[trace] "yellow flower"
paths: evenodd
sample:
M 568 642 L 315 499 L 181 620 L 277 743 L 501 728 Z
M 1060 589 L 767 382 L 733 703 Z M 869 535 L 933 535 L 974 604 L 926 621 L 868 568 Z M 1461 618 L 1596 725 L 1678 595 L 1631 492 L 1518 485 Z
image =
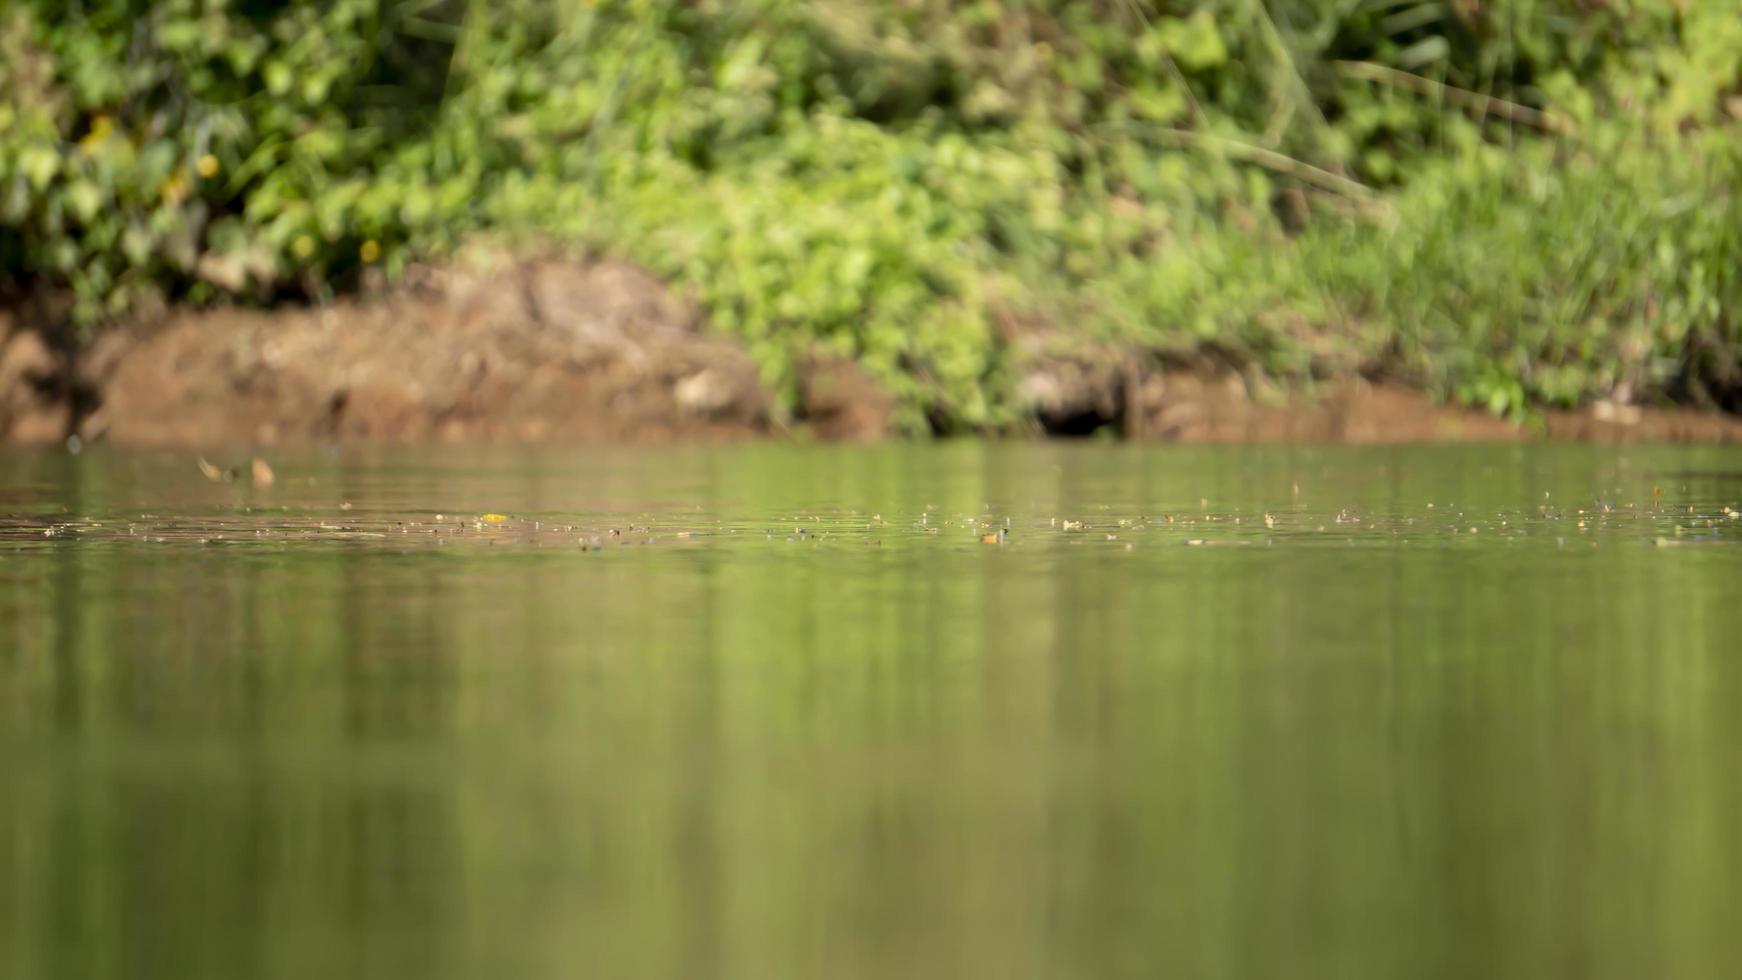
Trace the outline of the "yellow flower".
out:
M 189 187 L 189 180 L 185 171 L 178 169 L 170 174 L 160 187 L 160 196 L 164 204 L 172 206 L 176 205 L 186 198 Z
M 219 170 L 219 162 L 216 157 L 209 153 L 200 157 L 196 164 L 196 172 L 203 178 L 209 179 L 217 174 Z
M 91 154 L 101 144 L 106 140 L 113 130 L 113 120 L 107 115 L 99 114 L 92 118 L 89 132 L 79 142 L 81 150 L 87 154 Z
M 359 249 L 359 257 L 363 263 L 374 263 L 380 258 L 381 250 L 379 245 L 374 239 L 363 241 Z
M 312 255 L 315 249 L 315 242 L 308 234 L 301 234 L 292 242 L 292 252 L 298 259 L 307 259 Z

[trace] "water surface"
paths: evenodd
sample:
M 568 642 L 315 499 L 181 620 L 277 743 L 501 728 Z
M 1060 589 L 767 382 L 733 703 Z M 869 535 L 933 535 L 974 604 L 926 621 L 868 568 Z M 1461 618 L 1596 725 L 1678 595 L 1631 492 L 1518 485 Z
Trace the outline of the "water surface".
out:
M 49 978 L 844 977 L 1719 977 L 1742 962 L 1742 518 L 1742 452 L 1715 449 L 1562 447 L 1345 449 L 962 444 L 934 446 L 314 453 L 271 456 L 276 482 L 209 481 L 186 455 L 0 452 L 0 975 Z

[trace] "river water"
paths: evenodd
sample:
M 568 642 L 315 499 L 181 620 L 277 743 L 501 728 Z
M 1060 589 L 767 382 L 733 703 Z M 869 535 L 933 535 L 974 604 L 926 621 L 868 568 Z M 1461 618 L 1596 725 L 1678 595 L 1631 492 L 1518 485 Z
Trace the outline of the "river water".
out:
M 253 486 L 246 459 L 168 455 L 4 451 L 0 456 L 0 976 L 26 978 L 921 977 L 1704 977 L 1733 975 L 1742 947 L 1742 451 L 1662 447 L 1180 448 L 1030 443 L 537 451 L 420 450 L 272 455 L 273 484 Z

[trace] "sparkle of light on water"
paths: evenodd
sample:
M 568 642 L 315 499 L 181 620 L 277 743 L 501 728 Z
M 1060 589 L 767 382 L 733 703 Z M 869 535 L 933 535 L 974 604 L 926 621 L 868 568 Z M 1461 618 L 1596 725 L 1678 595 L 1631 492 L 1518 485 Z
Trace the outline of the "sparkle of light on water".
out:
M 1742 956 L 1742 452 L 1667 448 L 1165 449 L 1096 445 L 973 445 L 352 453 L 273 456 L 274 484 L 252 488 L 246 457 L 200 469 L 190 456 L 0 452 L 0 976 L 33 978 L 864 977 L 1699 977 L 1724 975 Z

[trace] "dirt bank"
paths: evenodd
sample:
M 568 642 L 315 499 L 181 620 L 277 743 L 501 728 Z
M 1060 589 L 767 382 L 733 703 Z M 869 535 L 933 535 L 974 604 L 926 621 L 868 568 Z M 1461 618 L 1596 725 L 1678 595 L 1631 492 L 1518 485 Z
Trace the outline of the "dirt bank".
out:
M 479 250 L 451 263 L 414 270 L 392 291 L 317 308 L 180 312 L 107 333 L 73 365 L 0 309 L 0 442 L 45 443 L 77 435 L 132 446 L 179 447 L 337 442 L 632 442 L 739 439 L 804 432 L 826 439 L 873 439 L 888 434 L 893 403 L 888 393 L 845 358 L 816 355 L 803 361 L 792 417 L 785 417 L 741 344 L 706 332 L 697 309 L 628 263 L 547 256 L 527 260 Z M 1742 419 L 1724 414 L 1601 405 L 1583 412 L 1549 412 L 1524 428 L 1481 412 L 1441 405 L 1398 385 L 1353 379 L 1322 383 L 1311 390 L 1256 389 L 1235 372 L 1171 366 L 1127 349 L 1019 341 L 1012 348 L 1019 395 L 1035 434 L 1078 435 L 1109 429 L 1135 439 L 1188 442 L 1288 441 L 1382 443 L 1459 440 L 1742 441 Z
M 1235 371 L 1161 366 L 1143 355 L 1111 347 L 1061 354 L 1055 349 L 1029 355 L 1019 389 L 1039 429 L 1050 434 L 1083 434 L 1107 427 L 1137 440 L 1201 443 L 1303 442 L 1370 444 L 1457 441 L 1527 441 L 1544 439 L 1607 442 L 1742 442 L 1742 419 L 1725 413 L 1599 404 L 1580 411 L 1549 410 L 1523 426 L 1481 411 L 1437 403 L 1422 393 L 1394 383 L 1355 378 L 1322 381 L 1305 391 L 1255 386 Z
M 1144 411 L 1140 438 L 1193 442 L 1327 442 L 1357 444 L 1385 444 L 1446 441 L 1497 442 L 1548 440 L 1617 443 L 1645 442 L 1742 442 L 1742 419 L 1720 413 L 1601 405 L 1582 411 L 1551 410 L 1522 425 L 1476 410 L 1437 403 L 1420 393 L 1391 383 L 1352 379 L 1320 383 L 1314 391 L 1254 397 L 1240 377 L 1175 374 L 1146 378 L 1140 404 Z
M 80 437 L 134 446 L 259 445 L 317 442 L 610 442 L 707 441 L 764 436 L 787 428 L 756 365 L 739 343 L 706 332 L 696 309 L 639 268 L 621 262 L 552 257 L 527 260 L 481 252 L 441 266 L 417 269 L 387 295 L 312 308 L 271 311 L 222 310 L 180 314 L 141 330 L 115 332 L 94 346 L 81 370 L 97 393 L 96 409 L 78 424 Z M 826 438 L 874 438 L 885 433 L 892 402 L 851 363 L 817 356 L 803 366 L 798 423 Z
M 11 442 L 30 444 L 56 441 L 65 437 L 72 422 L 71 400 L 65 394 L 63 362 L 38 333 L 20 327 L 16 316 L 5 309 L 0 309 L 0 443 Z
M 1352 379 L 1323 383 L 1310 393 L 1295 392 L 1269 398 L 1254 398 L 1238 376 L 1171 375 L 1146 378 L 1139 402 L 1143 412 L 1139 437 L 1192 442 L 1327 442 L 1370 444 L 1448 441 L 1526 441 L 1542 439 L 1605 442 L 1742 442 L 1742 419 L 1716 413 L 1600 405 L 1585 411 L 1548 411 L 1527 425 L 1519 425 L 1481 411 L 1437 404 L 1420 393 L 1394 384 Z
M 98 409 L 81 423 L 81 435 L 122 444 L 159 446 L 228 443 L 491 441 L 530 442 L 744 438 L 768 431 L 771 403 L 754 364 L 738 345 L 702 332 L 696 311 L 637 268 L 620 263 L 549 260 L 508 263 L 482 260 L 417 271 L 388 295 L 312 309 L 265 312 L 227 310 L 178 315 L 139 334 L 96 347 L 89 370 L 101 395 Z

